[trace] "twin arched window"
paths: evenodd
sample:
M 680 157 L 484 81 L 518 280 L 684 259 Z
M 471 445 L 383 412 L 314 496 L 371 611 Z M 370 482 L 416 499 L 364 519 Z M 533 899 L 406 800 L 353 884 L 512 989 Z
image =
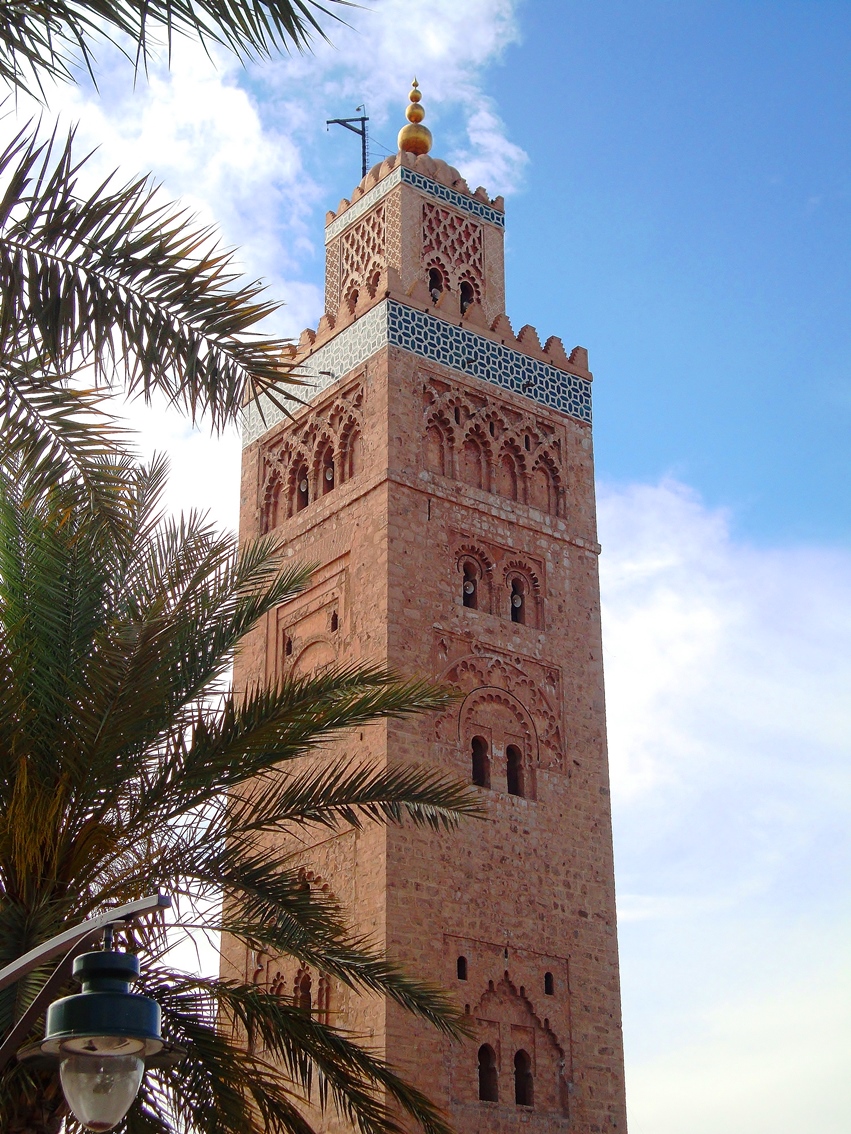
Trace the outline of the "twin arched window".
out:
M 499 1102 L 499 1086 L 496 1053 L 490 1044 L 482 1044 L 478 1051 L 478 1093 L 480 1101 Z M 534 1096 L 534 1083 L 531 1058 L 527 1052 L 521 1049 L 515 1053 L 513 1062 L 514 1066 L 514 1099 L 516 1105 L 532 1107 Z
M 471 739 L 471 771 L 473 785 L 485 788 L 491 788 L 491 760 L 488 741 L 478 734 Z M 520 747 L 510 743 L 506 748 L 506 786 L 508 794 L 526 798 L 527 789 L 523 753 Z
M 526 575 L 514 569 L 506 579 L 505 589 L 498 598 L 499 614 L 508 616 L 513 623 L 538 627 L 540 601 L 536 594 L 534 585 Z M 460 585 L 462 605 L 466 608 L 480 610 L 490 613 L 492 608 L 492 585 L 486 574 L 490 572 L 490 567 L 483 565 L 478 556 L 469 554 L 459 558 L 458 565 L 461 576 Z

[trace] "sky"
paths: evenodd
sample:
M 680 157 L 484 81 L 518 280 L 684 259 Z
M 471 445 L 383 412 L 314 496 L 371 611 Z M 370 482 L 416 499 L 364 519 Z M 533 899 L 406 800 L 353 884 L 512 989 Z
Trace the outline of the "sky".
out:
M 851 133 L 851 5 L 845 0 L 429 0 L 372 0 L 311 54 L 249 66 L 179 44 L 170 72 L 161 61 L 135 87 L 126 63 L 105 48 L 99 54 L 98 92 L 85 83 L 50 93 L 50 113 L 78 123 L 80 148 L 99 146 L 91 171 L 149 172 L 238 247 L 246 270 L 286 302 L 274 327 L 294 335 L 321 315 L 324 213 L 353 189 L 360 175 L 358 139 L 324 123 L 367 105 L 375 161 L 394 148 L 411 75 L 419 78 L 436 153 L 507 202 L 506 268 L 509 318 L 589 349 L 594 385 L 605 648 L 630 1130 L 635 1134 L 845 1134 L 851 1126 L 851 906 L 848 881 L 851 862 L 851 526 L 848 503 L 851 402 Z M 235 525 L 239 439 L 194 433 L 176 416 L 135 406 L 143 447 L 172 453 L 172 505 L 208 507 L 224 524 Z

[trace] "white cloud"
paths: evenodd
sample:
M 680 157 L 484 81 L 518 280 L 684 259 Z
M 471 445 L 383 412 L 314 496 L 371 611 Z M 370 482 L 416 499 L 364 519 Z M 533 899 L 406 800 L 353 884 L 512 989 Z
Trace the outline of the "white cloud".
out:
M 851 1120 L 847 1070 L 847 1016 L 851 995 L 847 957 L 835 945 L 851 933 L 847 883 L 851 844 L 851 555 L 820 548 L 757 548 L 734 537 L 725 511 L 708 509 L 688 487 L 671 481 L 600 492 L 604 634 L 619 900 L 631 1130 L 656 1134 L 789 1134 L 805 1127 L 838 1134 Z

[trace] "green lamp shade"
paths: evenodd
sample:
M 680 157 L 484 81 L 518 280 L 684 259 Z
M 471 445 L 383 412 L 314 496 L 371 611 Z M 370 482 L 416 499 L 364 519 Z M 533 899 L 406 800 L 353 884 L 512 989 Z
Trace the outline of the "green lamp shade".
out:
M 56 1001 L 48 1007 L 43 1051 L 55 1053 L 84 1053 L 115 1057 L 130 1054 L 151 1055 L 162 1049 L 160 1005 L 151 998 L 129 991 L 129 984 L 139 976 L 139 964 L 136 956 L 116 951 L 86 953 L 74 960 L 74 975 L 82 984 L 82 992 Z

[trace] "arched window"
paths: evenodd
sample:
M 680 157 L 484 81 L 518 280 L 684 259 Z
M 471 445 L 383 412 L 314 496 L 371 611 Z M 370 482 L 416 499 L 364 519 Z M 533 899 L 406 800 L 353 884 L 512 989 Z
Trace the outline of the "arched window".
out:
M 312 999 L 311 995 L 312 987 L 312 983 L 309 974 L 305 973 L 298 979 L 295 990 L 295 1003 L 298 1008 L 310 1012 L 312 1007 Z
M 353 426 L 349 430 L 344 439 L 341 448 L 341 460 L 340 464 L 341 480 L 349 480 L 360 471 L 361 459 L 361 436 L 357 427 Z
M 525 796 L 522 752 L 516 745 L 508 745 L 506 750 L 507 770 L 507 790 L 509 794 L 521 797 Z
M 323 454 L 320 469 L 320 493 L 323 494 L 330 492 L 335 486 L 335 470 L 333 452 L 332 448 L 328 446 Z
M 433 302 L 436 303 L 445 287 L 445 282 L 443 274 L 440 269 L 436 267 L 429 268 L 428 285 L 430 294 Z
M 475 565 L 469 561 L 466 561 L 463 566 L 462 597 L 463 606 L 472 609 L 478 609 L 478 572 Z
M 310 489 L 307 465 L 300 465 L 295 474 L 293 490 L 294 494 L 293 503 L 293 511 L 298 512 L 307 507 L 310 501 Z
M 522 579 L 516 578 L 511 581 L 510 608 L 510 613 L 511 621 L 520 624 L 525 624 L 526 620 L 526 601 L 525 586 Z
M 480 489 L 484 487 L 485 479 L 484 469 L 485 465 L 485 456 L 479 442 L 473 438 L 468 438 L 464 443 L 462 451 L 462 479 L 472 486 Z
M 426 436 L 426 464 L 430 470 L 441 475 L 445 475 L 446 469 L 446 456 L 445 441 L 443 431 L 436 425 L 431 425 L 427 431 Z
M 474 736 L 471 743 L 472 767 L 472 780 L 475 785 L 486 788 L 490 788 L 490 763 L 487 740 L 480 736 Z
M 338 613 L 335 609 L 331 614 L 330 619 L 330 631 L 333 633 L 337 631 L 339 627 L 339 620 Z
M 462 280 L 460 284 L 460 305 L 461 315 L 465 314 L 468 309 L 476 300 L 475 290 L 470 282 L 466 280 Z
M 544 991 L 546 995 L 554 996 L 554 978 L 552 972 L 546 972 L 544 976 Z
M 484 1044 L 479 1048 L 478 1059 L 479 1100 L 484 1101 L 498 1102 L 498 1074 L 496 1064 L 496 1058 L 494 1050 L 490 1045 Z
M 533 1080 L 530 1057 L 526 1051 L 520 1050 L 514 1056 L 515 1101 L 516 1105 L 532 1107 L 533 1103 Z
M 468 972 L 467 959 L 463 956 L 459 956 L 457 959 L 457 976 L 459 980 L 467 981 L 468 977 L 467 972 Z

